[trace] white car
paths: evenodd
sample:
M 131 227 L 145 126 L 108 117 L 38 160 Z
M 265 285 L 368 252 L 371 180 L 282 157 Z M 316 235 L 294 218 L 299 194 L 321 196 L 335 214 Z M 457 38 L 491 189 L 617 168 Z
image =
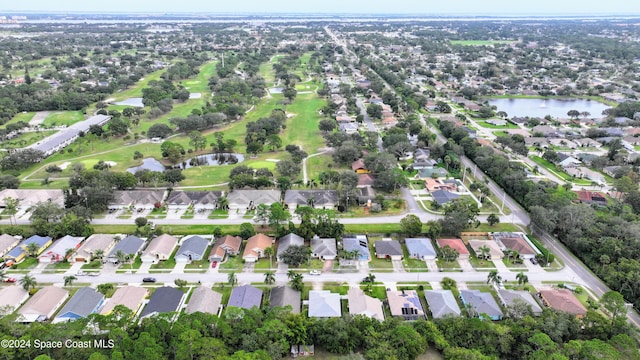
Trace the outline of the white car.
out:
M 319 270 L 311 270 L 310 273 L 310 275 L 320 275 L 323 273 Z

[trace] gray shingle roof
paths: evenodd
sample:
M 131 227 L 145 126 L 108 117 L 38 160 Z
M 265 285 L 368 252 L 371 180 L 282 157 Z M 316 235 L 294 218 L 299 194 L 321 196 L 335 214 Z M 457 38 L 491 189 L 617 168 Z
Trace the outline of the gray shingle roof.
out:
M 185 310 L 186 313 L 202 312 L 204 313 L 217 314 L 222 298 L 221 294 L 203 286 L 200 286 L 194 290 L 191 296 L 188 304 Z
M 289 204 L 294 203 L 298 205 L 303 205 L 305 206 L 309 204 L 309 200 L 313 199 L 314 206 L 321 206 L 330 205 L 332 206 L 337 203 L 338 199 L 337 190 L 287 190 L 284 199 L 284 203 Z
M 115 254 L 120 250 L 129 255 L 136 255 L 141 248 L 145 241 L 133 235 L 130 235 L 125 238 L 117 242 L 113 247 L 111 251 L 108 256 L 110 258 L 115 258 Z
M 280 306 L 278 307 L 292 306 L 292 313 L 296 314 L 300 313 L 301 305 L 301 293 L 297 291 L 292 288 L 285 286 L 279 286 L 272 289 L 270 293 L 270 306 L 273 307 Z
M 366 260 L 370 259 L 370 254 L 368 246 L 368 241 L 366 235 L 344 235 L 342 242 L 343 249 L 347 251 L 351 251 L 358 250 L 358 259 L 362 260 Z
M 149 316 L 155 313 L 164 313 L 177 311 L 184 295 L 182 291 L 178 289 L 170 287 L 161 287 L 156 289 L 149 302 L 142 312 L 141 317 Z
M 60 311 L 57 318 L 71 318 L 69 319 L 85 318 L 89 315 L 97 310 L 104 300 L 104 295 L 89 287 L 83 287 L 77 291 L 74 295 Z
M 180 247 L 176 253 L 175 257 L 186 257 L 188 258 L 191 254 L 191 260 L 197 261 L 201 260 L 204 256 L 208 245 L 208 241 L 200 236 L 193 236 L 183 241 Z
M 102 125 L 112 118 L 106 115 L 95 115 L 83 121 L 73 124 L 66 129 L 56 133 L 29 147 L 31 148 L 42 151 L 46 154 L 60 145 L 77 136 L 81 132 L 86 133 L 92 125 Z
M 479 315 L 483 314 L 487 314 L 489 317 L 497 319 L 502 318 L 503 314 L 500 308 L 497 303 L 494 299 L 491 293 L 487 293 L 476 290 L 461 290 L 460 293 L 463 303 L 467 304 L 471 304 L 474 309 L 475 313 Z
M 228 306 L 235 306 L 241 308 L 250 309 L 255 306 L 256 307 L 260 307 L 261 302 L 262 298 L 262 291 L 252 286 L 248 285 L 243 285 L 233 289 L 231 295 L 229 299 Z
M 337 251 L 336 242 L 335 238 L 313 238 L 311 241 L 311 245 L 313 254 L 315 254 L 319 257 L 329 257 L 337 255 Z
M 446 204 L 446 203 L 459 198 L 460 196 L 451 192 L 444 190 L 436 190 L 431 193 L 431 195 L 436 202 L 441 205 Z
M 514 304 L 515 302 L 520 301 L 525 303 L 531 307 L 532 313 L 538 315 L 542 313 L 542 309 L 533 297 L 528 291 L 499 290 L 497 294 L 506 307 Z
M 441 318 L 447 315 L 461 316 L 461 311 L 451 290 L 425 290 L 425 297 L 431 311 L 433 318 Z
M 402 256 L 403 254 L 402 248 L 400 242 L 396 240 L 388 240 L 384 241 L 380 239 L 379 241 L 375 241 L 374 245 L 376 253 L 379 257 L 381 255 L 388 256 L 395 256 L 399 255 Z
M 293 233 L 290 233 L 278 239 L 277 244 L 277 257 L 279 258 L 284 251 L 291 246 L 304 246 L 304 239 L 301 237 Z
M 436 257 L 437 254 L 430 239 L 428 238 L 405 238 L 405 244 L 408 250 L 409 256 L 421 258 L 426 257 Z

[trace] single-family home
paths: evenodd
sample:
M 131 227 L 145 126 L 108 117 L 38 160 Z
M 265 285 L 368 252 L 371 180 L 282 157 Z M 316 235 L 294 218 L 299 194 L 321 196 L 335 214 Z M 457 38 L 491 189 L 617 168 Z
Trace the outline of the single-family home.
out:
M 460 195 L 451 192 L 446 190 L 436 190 L 430 193 L 434 201 L 440 205 L 443 205 L 456 199 L 460 198 Z
M 178 242 L 176 238 L 172 236 L 167 234 L 163 234 L 151 240 L 146 248 L 143 252 L 141 256 L 141 261 L 147 263 L 157 263 L 160 261 L 168 260 L 172 253 Z
M 392 260 L 402 260 L 404 255 L 400 242 L 398 240 L 384 239 L 383 240 L 375 241 L 374 244 L 375 253 L 377 258 L 382 259 L 388 258 Z
M 581 203 L 589 205 L 594 204 L 600 206 L 607 206 L 608 202 L 606 197 L 607 196 L 600 192 L 596 192 L 588 190 L 581 190 L 577 191 L 573 191 L 577 194 L 577 201 Z
M 429 178 L 424 179 L 426 190 L 431 193 L 437 190 L 443 190 L 451 192 L 454 192 L 458 190 L 458 184 L 455 179 L 449 180 L 445 180 Z
M 503 258 L 504 254 L 499 245 L 494 241 L 488 240 L 484 240 L 472 239 L 468 241 L 468 242 L 478 258 L 482 258 L 484 253 L 482 249 L 487 250 L 486 255 L 491 260 L 499 260 Z
M 437 161 L 436 161 L 432 159 L 429 159 L 425 160 L 416 160 L 412 163 L 411 167 L 415 170 L 420 170 L 426 168 L 431 168 L 437 165 Z
M 603 168 L 603 172 L 608 175 L 614 177 L 615 177 L 617 172 L 622 169 L 624 169 L 624 167 L 622 166 L 608 166 Z
M 282 307 L 291 306 L 291 313 L 296 314 L 300 313 L 301 309 L 301 293 L 293 288 L 286 286 L 278 286 L 271 289 L 270 294 L 269 301 L 270 307 Z
M 430 238 L 406 238 L 405 243 L 410 258 L 418 259 L 423 260 L 435 260 L 437 256 L 436 250 L 434 248 Z
M 319 238 L 316 234 L 311 240 L 310 245 L 311 243 L 312 252 L 311 257 L 323 260 L 335 260 L 337 253 L 336 238 Z
M 79 248 L 84 237 L 75 237 L 67 235 L 56 241 L 44 252 L 39 256 L 38 261 L 41 263 L 53 263 L 63 261 L 68 257 L 69 257 Z
M 1 236 L 0 234 L 0 257 L 5 257 L 3 256 L 9 252 L 9 251 L 20 243 L 20 239 L 10 235 L 6 234 L 2 234 Z
M 60 287 L 52 286 L 47 286 L 35 293 L 18 311 L 19 316 L 16 321 L 21 322 L 29 323 L 38 321 L 39 322 L 45 321 L 51 318 L 57 309 L 65 302 L 69 295 L 68 291 Z
M 234 210 L 245 210 L 254 208 L 261 204 L 270 205 L 280 201 L 280 190 L 233 190 L 228 194 L 227 198 L 229 209 Z
M 38 246 L 38 250 L 36 251 L 36 255 L 41 254 L 52 242 L 52 238 L 48 236 L 44 237 L 38 235 L 34 235 L 23 241 L 4 256 L 5 260 L 11 260 L 17 263 L 23 260 L 28 255 L 28 248 L 29 244 L 33 243 Z
M 117 242 L 113 247 L 107 256 L 107 260 L 115 264 L 119 262 L 117 255 L 120 251 L 129 257 L 131 261 L 135 258 L 142 247 L 144 245 L 145 241 L 133 235 L 130 235 L 125 238 Z
M 390 310 L 392 316 L 402 318 L 405 320 L 417 320 L 424 317 L 425 313 L 417 293 L 415 290 L 387 290 L 387 297 Z
M 96 313 L 103 304 L 105 299 L 104 295 L 89 287 L 83 287 L 76 292 L 60 311 L 53 322 L 73 321 L 82 318 L 86 318 L 91 314 Z
M 437 239 L 436 242 L 439 248 L 443 248 L 446 246 L 448 246 L 456 251 L 459 255 L 458 259 L 468 259 L 470 254 L 462 239 L 456 238 L 450 239 Z
M 497 243 L 504 249 L 507 249 L 518 252 L 521 258 L 526 259 L 534 258 L 539 252 L 536 248 L 531 245 L 526 238 L 526 235 L 519 233 L 492 233 L 492 236 Z
M 135 315 L 143 304 L 145 299 L 148 294 L 148 290 L 146 288 L 133 286 L 124 286 L 116 290 L 111 298 L 107 300 L 100 313 L 104 315 L 109 315 L 117 305 L 122 305 L 131 310 Z
M 197 235 L 182 238 L 181 244 L 174 257 L 174 261 L 184 263 L 189 263 L 193 261 L 201 261 L 205 257 L 205 253 L 209 243 L 209 241 L 202 237 Z
M 156 289 L 150 299 L 148 303 L 143 310 L 140 315 L 141 318 L 150 317 L 162 313 L 178 312 L 186 295 L 182 290 L 172 287 L 165 286 Z
M 0 291 L 0 316 L 8 315 L 14 311 L 23 303 L 29 298 L 29 292 L 25 290 L 22 286 L 14 285 L 3 287 Z
M 222 262 L 227 255 L 238 255 L 239 253 L 242 242 L 242 238 L 238 236 L 225 235 L 225 236 L 217 238 L 209 255 L 209 261 L 211 262 L 215 261 Z
M 352 170 L 358 174 L 367 174 L 370 172 L 369 171 L 366 167 L 363 159 L 357 159 L 351 164 Z
M 531 133 L 534 134 L 538 133 L 545 137 L 549 137 L 558 136 L 558 132 L 557 129 L 547 125 L 537 125 L 531 129 Z
M 308 316 L 311 317 L 324 318 L 337 317 L 341 317 L 341 309 L 340 294 L 336 293 L 332 293 L 328 290 L 311 290 L 309 293 L 309 299 Z
M 356 123 L 351 122 L 345 123 L 343 122 L 338 125 L 340 131 L 348 134 L 352 134 L 358 132 L 358 127 L 360 126 Z
M 290 233 L 278 239 L 277 244 L 277 252 L 276 254 L 278 262 L 282 262 L 281 255 L 291 246 L 304 246 L 304 238 L 301 237 L 294 233 Z
M 357 253 L 357 260 L 370 260 L 371 258 L 369 249 L 368 244 L 368 239 L 366 235 L 344 235 L 342 241 L 342 247 L 344 251 L 348 252 Z
M 539 291 L 538 295 L 544 305 L 553 309 L 568 313 L 573 314 L 580 318 L 586 315 L 587 311 L 586 309 L 570 290 L 566 289 L 547 289 Z
M 503 316 L 503 313 L 499 306 L 493 297 L 491 293 L 482 292 L 478 290 L 460 290 L 460 297 L 464 305 L 469 305 L 471 309 L 470 312 L 474 317 L 484 318 L 485 313 L 490 320 L 501 320 Z
M 200 286 L 193 291 L 186 308 L 185 311 L 188 314 L 199 312 L 213 314 L 218 314 L 222 299 L 222 294 L 218 293 L 205 286 Z
M 525 145 L 531 147 L 536 147 L 536 146 L 543 149 L 547 148 L 549 145 L 547 138 L 543 137 L 526 137 L 524 138 L 525 142 Z
M 574 168 L 579 166 L 583 163 L 579 160 L 572 156 L 569 156 L 564 159 L 558 163 L 563 169 Z
M 421 148 L 417 148 L 414 152 L 414 157 L 415 161 L 423 161 L 430 160 L 430 149 Z
M 294 210 L 299 206 L 308 206 L 319 209 L 333 209 L 338 203 L 338 195 L 336 190 L 287 190 L 284 199 L 284 203 L 290 210 Z
M 191 191 L 173 190 L 165 203 L 168 205 L 169 210 L 185 210 L 192 206 L 193 211 L 206 210 L 214 210 L 218 204 L 218 200 L 225 194 L 221 191 Z
M 517 305 L 518 303 L 522 304 L 526 304 L 531 310 L 533 314 L 537 316 L 542 313 L 542 309 L 538 303 L 533 297 L 530 292 L 526 291 L 520 291 L 499 289 L 498 292 L 498 296 L 503 306 L 507 307 L 510 306 Z
M 18 200 L 19 209 L 23 209 L 26 210 L 40 203 L 47 202 L 51 202 L 63 207 L 64 205 L 64 195 L 62 190 L 58 189 L 5 189 L 0 192 L 0 207 L 6 208 L 5 199 L 10 198 Z
M 382 302 L 378 299 L 365 295 L 361 288 L 351 287 L 348 291 L 347 295 L 349 312 L 352 316 L 361 315 L 376 319 L 380 321 L 384 321 L 384 315 L 382 306 Z
M 244 285 L 233 288 L 228 302 L 228 306 L 232 306 L 246 309 L 250 309 L 253 307 L 260 307 L 262 299 L 263 292 L 259 289 L 250 285 Z
M 272 246 L 274 239 L 266 235 L 262 234 L 256 234 L 248 239 L 245 249 L 243 253 L 243 259 L 247 262 L 256 262 L 260 258 L 265 257 L 264 252 L 266 248 Z
M 75 262 L 82 262 L 89 263 L 96 254 L 96 252 L 102 252 L 102 254 L 106 256 L 107 253 L 114 244 L 115 243 L 115 239 L 114 235 L 108 234 L 93 234 L 88 238 L 84 241 L 72 257 Z
M 134 208 L 150 210 L 162 204 L 166 195 L 166 190 L 129 190 L 125 191 L 114 191 L 114 198 L 108 207 L 116 209 Z
M 447 316 L 461 316 L 461 311 L 451 290 L 425 290 L 425 297 L 433 318 L 438 319 Z

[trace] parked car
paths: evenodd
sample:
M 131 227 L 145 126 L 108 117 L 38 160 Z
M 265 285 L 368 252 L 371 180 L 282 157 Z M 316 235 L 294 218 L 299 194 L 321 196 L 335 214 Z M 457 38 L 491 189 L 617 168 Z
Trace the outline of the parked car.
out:
M 87 275 L 87 273 L 83 271 L 78 271 L 76 274 L 76 276 L 83 276 Z
M 4 281 L 8 283 L 14 283 L 18 280 L 17 279 L 12 277 L 9 277 L 4 280 Z
M 156 281 L 157 280 L 153 277 L 144 277 L 142 281 L 146 283 L 155 283 Z
M 321 271 L 319 270 L 311 270 L 310 273 L 310 275 L 321 275 Z
M 211 266 L 212 268 L 216 268 L 217 264 L 217 261 L 213 261 Z
M 530 258 L 531 263 L 535 265 L 539 264 L 538 263 L 538 261 L 534 258 Z

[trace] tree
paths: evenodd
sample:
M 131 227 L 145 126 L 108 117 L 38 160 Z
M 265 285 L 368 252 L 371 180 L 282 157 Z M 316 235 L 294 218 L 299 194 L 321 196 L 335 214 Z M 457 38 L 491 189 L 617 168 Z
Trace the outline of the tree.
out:
M 280 260 L 284 263 L 290 266 L 297 267 L 301 264 L 307 260 L 308 252 L 308 246 L 301 246 L 291 245 L 283 252 L 279 256 Z
M 576 110 L 569 110 L 567 113 L 567 115 L 571 118 L 577 119 L 581 114 L 580 111 Z
M 443 260 L 450 262 L 455 261 L 459 256 L 459 252 L 454 249 L 447 245 L 448 246 L 444 246 L 441 250 Z
M 277 202 L 272 204 L 271 203 L 269 214 L 269 225 L 277 230 L 279 230 L 281 226 L 281 223 L 288 221 L 291 217 L 291 213 L 283 207 L 282 203 Z
M 267 246 L 269 247 L 265 248 L 264 253 L 265 256 L 269 257 L 270 265 L 270 269 L 272 266 L 272 258 L 274 254 L 274 250 L 273 246 Z
M 337 127 L 336 121 L 328 119 L 324 119 L 320 121 L 318 126 L 320 131 L 325 132 L 330 132 L 336 129 Z
M 72 275 L 68 276 L 65 276 L 64 279 L 64 286 L 71 286 L 74 281 L 77 280 L 77 277 L 76 277 Z
M 405 234 L 408 237 L 414 237 L 418 235 L 422 232 L 422 222 L 416 215 L 410 214 L 401 219 L 400 224 L 401 232 Z
M 294 273 L 290 279 L 289 283 L 290 285 L 294 290 L 302 292 L 304 288 L 303 277 L 302 275 L 298 273 Z
M 243 238 L 243 239 L 247 239 L 256 234 L 254 226 L 250 223 L 246 222 L 240 225 L 240 227 L 239 236 Z
M 528 284 L 528 276 L 522 272 L 519 272 L 516 276 L 516 278 L 518 282 L 519 285 L 525 285 L 527 282 Z
M 119 250 L 117 251 L 116 251 L 114 255 L 117 260 L 118 264 L 123 264 L 128 261 L 129 255 L 124 252 L 125 251 Z
M 147 136 L 150 138 L 163 138 L 163 139 L 167 137 L 173 133 L 173 131 L 168 125 L 164 124 L 154 124 L 149 128 L 147 132 Z
M 434 239 L 435 239 L 439 238 L 442 231 L 442 226 L 440 222 L 433 220 L 431 220 L 427 222 L 427 229 L 426 234 L 429 238 Z
M 426 340 L 411 326 L 407 325 L 397 325 L 389 332 L 389 342 L 393 344 L 399 359 L 414 359 L 425 352 L 427 348 Z
M 441 285 L 443 289 L 450 290 L 457 288 L 457 282 L 453 279 L 448 277 L 444 277 L 441 282 Z
M 142 217 L 137 217 L 134 221 L 137 228 L 139 228 L 145 226 L 148 222 L 148 220 L 146 218 Z
M 185 288 L 188 284 L 188 281 L 183 279 L 178 279 L 177 277 L 174 281 L 174 283 L 177 287 L 181 289 Z
M 30 257 L 37 257 L 40 249 L 40 245 L 38 243 L 34 242 L 31 242 L 26 245 L 26 250 Z
M 114 284 L 112 283 L 105 283 L 103 284 L 98 284 L 96 290 L 104 295 L 114 290 Z
M 275 273 L 272 271 L 266 271 L 264 275 L 265 276 L 264 283 L 268 285 L 275 283 Z
M 382 117 L 383 110 L 382 106 L 375 104 L 370 104 L 367 108 L 367 114 L 371 117 L 377 119 L 381 119 Z
M 464 229 L 472 225 L 477 227 L 479 223 L 477 216 L 479 213 L 479 209 L 476 202 L 466 198 L 461 198 L 459 199 L 455 199 L 444 206 L 444 210 L 445 218 L 438 220 L 442 226 L 443 232 L 454 235 L 458 235 Z
M 490 226 L 492 226 L 492 227 L 500 222 L 500 217 L 493 213 L 487 217 L 487 221 Z
M 228 275 L 227 279 L 228 284 L 233 288 L 238 282 L 237 276 L 236 276 L 235 272 L 230 272 Z
M 275 151 L 276 149 L 280 149 L 282 146 L 282 139 L 276 134 L 272 134 L 267 137 L 266 143 L 271 149 L 271 151 Z
M 282 92 L 283 96 L 289 100 L 290 102 L 294 100 L 297 94 L 297 89 L 296 91 L 295 87 L 286 87 Z
M 502 279 L 497 270 L 491 270 L 488 275 L 487 280 L 487 284 L 492 283 L 496 285 L 499 285 L 502 281 Z
M 285 159 L 287 160 L 282 160 L 276 163 L 276 170 L 281 176 L 286 177 L 293 178 L 297 177 L 300 173 L 301 169 L 300 165 L 291 160 Z
M 480 255 L 479 257 L 482 259 L 487 260 L 490 258 L 490 250 L 488 246 L 484 245 L 482 245 L 482 246 L 478 248 Z
M 173 186 L 186 178 L 183 174 L 181 169 L 168 169 L 163 172 L 163 177 L 165 181 L 169 183 Z
M 626 302 L 623 297 L 619 292 L 613 291 L 609 291 L 604 293 L 600 301 L 603 306 L 610 316 L 611 318 L 611 324 L 610 335 L 613 335 L 613 330 L 616 325 L 624 324 L 625 322 L 627 312 L 626 307 Z
M 4 212 L 8 214 L 10 217 L 10 224 L 12 224 L 12 226 L 15 221 L 16 223 L 15 215 L 17 212 L 20 200 L 15 198 L 10 197 L 4 198 L 5 210 Z
M 23 278 L 19 280 L 20 285 L 22 286 L 25 291 L 29 291 L 37 286 L 37 282 L 35 278 L 32 276 L 28 274 L 26 274 Z

